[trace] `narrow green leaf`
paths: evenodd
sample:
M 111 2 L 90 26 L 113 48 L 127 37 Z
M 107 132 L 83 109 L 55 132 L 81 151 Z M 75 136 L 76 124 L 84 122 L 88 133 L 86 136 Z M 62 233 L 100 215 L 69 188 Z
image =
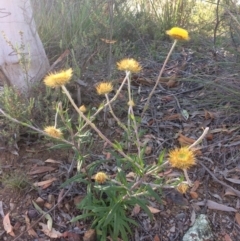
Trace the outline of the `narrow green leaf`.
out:
M 109 212 L 103 225 L 103 226 L 107 226 L 113 219 L 114 215 L 116 212 L 118 208 L 122 208 L 120 207 L 121 205 L 121 201 L 118 201 Z
M 70 222 L 75 222 L 81 219 L 85 219 L 93 216 L 95 215 L 92 213 L 87 213 L 85 214 L 79 215 L 73 218 Z
M 50 215 L 50 214 L 47 213 L 46 215 L 46 212 L 41 209 L 33 200 L 32 202 L 37 211 L 41 213 L 43 215 L 45 215 L 45 217 L 48 221 L 47 220 L 47 225 L 49 230 L 52 230 L 52 227 L 53 221 Z
M 159 202 L 161 202 L 161 199 L 159 195 L 154 191 L 150 185 L 148 185 L 146 186 L 148 193 L 149 191 L 150 196 L 152 196 Z
M 162 165 L 164 160 L 165 152 L 165 150 L 161 151 L 161 152 L 158 158 L 158 165 Z
M 49 149 L 68 149 L 72 147 L 73 145 L 68 144 L 64 143 L 62 144 L 58 144 L 48 148 Z
M 136 203 L 137 204 L 147 213 L 151 220 L 152 220 L 153 216 L 146 204 L 141 200 L 137 198 L 134 198 L 134 199 Z

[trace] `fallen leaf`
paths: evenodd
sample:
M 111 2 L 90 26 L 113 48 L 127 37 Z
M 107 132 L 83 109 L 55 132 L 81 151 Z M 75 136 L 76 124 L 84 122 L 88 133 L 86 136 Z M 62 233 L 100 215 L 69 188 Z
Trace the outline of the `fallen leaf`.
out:
M 9 216 L 10 213 L 8 213 L 4 216 L 3 221 L 4 230 L 8 233 L 6 234 L 8 234 L 14 237 L 15 235 L 13 231 L 13 226 L 11 224 Z
M 21 228 L 21 224 L 18 220 L 14 225 L 13 227 L 13 231 L 14 229 L 15 231 L 19 230 L 20 226 Z
M 87 230 L 84 234 L 83 241 L 95 241 L 96 239 L 96 231 L 94 229 L 91 229 Z
M 233 178 L 229 178 L 227 177 L 229 173 L 229 170 L 223 170 L 225 171 L 221 171 L 220 174 L 222 174 L 227 181 L 237 184 L 240 184 L 240 181 L 237 177 Z
M 237 212 L 235 215 L 235 219 L 240 227 L 240 213 Z
M 225 196 L 229 196 L 227 195 L 235 196 L 239 196 L 229 188 L 228 187 L 225 191 L 224 197 Z
M 47 222 L 48 229 L 50 230 L 52 229 L 52 225 L 53 221 L 52 218 L 49 213 L 45 214 L 47 213 L 41 209 L 33 200 L 32 202 L 37 211 L 41 213 L 43 215 L 45 215 L 45 217 L 48 221 Z
M 169 80 L 166 84 L 167 87 L 171 88 L 176 87 L 179 83 L 179 82 L 173 79 L 169 79 Z
M 149 206 L 147 206 L 151 213 L 155 214 L 161 212 L 160 210 Z
M 107 156 L 106 157 L 106 160 L 110 160 L 112 155 L 110 154 L 112 153 L 103 151 L 103 155 Z
M 193 139 L 185 136 L 180 133 L 179 134 L 178 140 L 181 146 L 189 145 L 193 144 L 196 140 Z
M 153 241 L 160 241 L 160 239 L 158 235 L 156 234 L 154 237 Z
M 213 113 L 209 111 L 205 110 L 204 109 L 205 119 L 214 119 L 215 117 Z
M 171 172 L 172 174 L 172 169 L 168 169 L 168 170 L 158 174 L 159 177 L 166 176 L 168 176 Z
M 45 200 L 40 197 L 38 197 L 35 201 L 39 206 L 43 206 L 45 201 L 43 201 Z
M 59 164 L 63 163 L 61 161 L 57 161 L 53 159 L 50 158 L 45 161 L 47 163 Z
M 73 201 L 74 199 L 74 204 L 77 205 L 79 205 L 82 200 L 83 200 L 85 196 L 81 195 L 79 195 L 75 197 L 74 197 Z
M 192 198 L 193 199 L 197 199 L 198 197 L 198 193 L 196 192 L 192 192 L 191 190 L 190 194 Z
M 195 204 L 201 206 L 205 206 L 205 205 L 210 209 L 218 210 L 223 211 L 233 212 L 237 212 L 237 210 L 231 207 L 221 204 L 218 203 L 210 200 L 208 200 L 206 202 L 204 201 L 198 202 Z
M 53 182 L 57 180 L 57 178 L 51 178 L 51 179 L 39 182 L 34 183 L 33 185 L 37 187 L 37 186 L 40 187 L 42 186 L 42 189 L 45 189 L 51 185 L 52 183 Z
M 175 120 L 179 120 L 181 117 L 181 115 L 179 114 L 173 114 L 166 116 L 162 118 L 162 120 L 167 121 Z
M 81 241 L 82 240 L 79 234 L 73 232 L 69 232 L 67 231 L 63 233 L 63 237 L 66 238 L 68 238 L 69 241 Z
M 192 189 L 191 187 L 191 192 L 195 192 L 197 190 L 200 185 L 200 181 L 196 180 L 194 183 Z
M 206 135 L 206 140 L 211 141 L 213 140 L 213 135 L 214 134 L 210 133 Z
M 58 207 L 60 210 L 62 206 L 62 202 L 61 202 L 63 198 L 64 193 L 64 189 L 61 189 L 59 193 L 57 203 L 58 203 Z
M 139 205 L 137 204 L 136 203 L 132 211 L 131 216 L 135 216 L 139 213 L 141 209 Z
M 30 220 L 28 216 L 28 212 L 26 212 L 24 216 L 25 216 L 25 220 L 27 228 L 27 231 L 30 236 L 37 238 L 38 237 L 37 233 L 32 229 L 34 228 L 31 228 L 31 225 Z
M 59 238 L 63 236 L 63 234 L 53 228 L 50 230 L 48 229 L 48 225 L 47 225 L 43 223 L 39 223 L 39 224 L 42 228 L 42 230 L 45 234 L 46 235 L 51 238 Z
M 145 150 L 145 154 L 148 155 L 150 155 L 152 151 L 152 147 L 151 146 L 147 146 Z
M 225 241 L 232 241 L 231 237 L 227 234 L 225 234 L 224 237 Z
M 42 173 L 54 171 L 56 168 L 48 166 L 39 166 L 35 167 L 29 172 L 26 174 L 33 175 Z

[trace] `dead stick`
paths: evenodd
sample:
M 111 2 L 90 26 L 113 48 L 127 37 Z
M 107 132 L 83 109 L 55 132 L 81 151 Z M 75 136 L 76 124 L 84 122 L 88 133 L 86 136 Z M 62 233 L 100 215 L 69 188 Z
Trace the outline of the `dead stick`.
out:
M 72 187 L 72 184 L 69 188 L 62 197 L 62 199 L 61 197 L 59 201 L 58 199 L 58 202 L 49 210 L 44 214 L 36 221 L 26 230 L 19 234 L 13 241 L 15 241 L 19 239 L 22 235 L 31 229 L 42 220 L 45 216 L 46 215 L 48 214 L 56 208 L 65 197 L 70 191 Z
M 217 179 L 214 175 L 205 165 L 200 162 L 199 163 L 203 168 L 204 166 L 204 168 L 211 176 L 214 180 L 227 188 L 228 188 L 232 191 L 239 197 L 240 197 L 240 191 L 239 191 L 235 189 L 229 185 Z

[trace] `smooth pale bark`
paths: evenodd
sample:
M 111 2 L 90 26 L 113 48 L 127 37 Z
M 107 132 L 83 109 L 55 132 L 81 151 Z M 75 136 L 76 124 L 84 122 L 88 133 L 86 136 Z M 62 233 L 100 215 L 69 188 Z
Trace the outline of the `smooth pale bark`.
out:
M 28 93 L 31 89 L 32 85 L 40 80 L 46 74 L 50 67 L 43 45 L 38 35 L 33 17 L 33 13 L 30 0 L 8 0 L 4 1 L 2 0 L 0 6 L 1 9 L 0 14 L 0 56 L 0 82 L 13 86 L 22 91 Z

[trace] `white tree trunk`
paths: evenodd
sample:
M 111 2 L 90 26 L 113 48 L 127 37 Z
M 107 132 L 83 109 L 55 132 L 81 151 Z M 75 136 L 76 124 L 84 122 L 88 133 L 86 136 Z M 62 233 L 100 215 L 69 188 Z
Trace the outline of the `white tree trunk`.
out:
M 23 92 L 28 93 L 31 89 L 32 85 L 40 80 L 46 74 L 50 67 L 48 60 L 41 41 L 37 32 L 35 23 L 33 17 L 33 13 L 30 0 L 5 0 L 7 1 L 0 0 L 0 47 L 0 82 L 14 86 Z

